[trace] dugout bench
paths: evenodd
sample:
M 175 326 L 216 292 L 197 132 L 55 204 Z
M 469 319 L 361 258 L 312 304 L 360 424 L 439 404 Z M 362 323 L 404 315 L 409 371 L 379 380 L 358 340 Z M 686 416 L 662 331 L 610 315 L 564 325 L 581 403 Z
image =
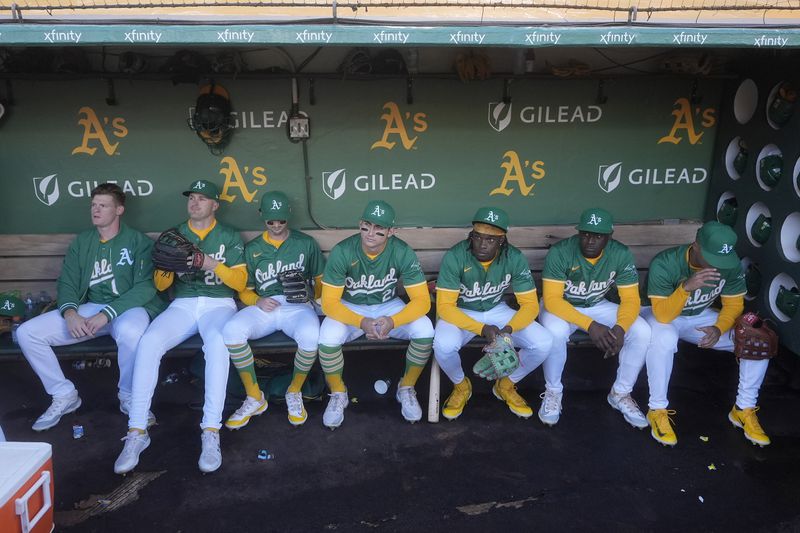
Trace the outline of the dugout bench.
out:
M 56 293 L 56 281 L 60 273 L 64 255 L 75 234 L 22 235 L 0 235 L 0 292 L 19 291 L 23 295 L 30 292 L 35 295 L 44 290 L 54 297 Z M 701 222 L 673 220 L 633 224 L 620 224 L 615 227 L 614 238 L 631 248 L 643 282 L 647 266 L 655 255 L 663 249 L 693 241 Z M 397 234 L 415 250 L 428 279 L 435 279 L 443 255 L 452 245 L 466 237 L 470 228 L 399 228 Z M 549 246 L 576 233 L 572 225 L 554 226 L 529 226 L 511 227 L 508 233 L 508 242 L 521 249 L 528 260 L 537 282 L 537 288 L 541 291 L 541 273 Z M 72 359 L 112 354 L 116 352 L 116 344 L 109 335 L 77 344 L 54 348 L 59 358 Z M 293 352 L 296 346 L 293 340 L 280 331 L 263 338 L 251 340 L 251 348 L 257 353 Z M 308 234 L 315 238 L 326 256 L 335 244 L 354 233 L 355 229 L 337 229 L 333 230 L 306 230 Z M 398 340 L 374 341 L 362 337 L 346 345 L 345 350 L 403 349 L 407 342 Z M 13 344 L 9 334 L 0 336 L 0 361 L 22 359 L 20 348 Z M 438 412 L 439 386 L 439 367 L 432 359 L 429 413 Z M 167 356 L 196 352 L 203 346 L 199 335 L 195 335 L 168 352 Z M 570 338 L 573 343 L 587 342 L 588 336 L 579 330 Z M 261 233 L 257 231 L 247 231 L 241 233 L 245 243 Z M 477 337 L 467 346 L 478 347 L 484 344 L 483 338 Z M 646 287 L 641 282 L 640 287 L 643 295 Z M 432 319 L 436 313 L 433 306 L 430 315 Z M 159 233 L 149 233 L 154 240 Z

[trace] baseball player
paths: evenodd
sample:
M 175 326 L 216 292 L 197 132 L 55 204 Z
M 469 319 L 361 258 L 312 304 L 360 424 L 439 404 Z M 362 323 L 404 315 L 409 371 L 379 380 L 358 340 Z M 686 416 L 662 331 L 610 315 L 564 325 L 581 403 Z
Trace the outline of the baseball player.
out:
M 326 316 L 320 328 L 319 343 L 320 362 L 331 392 L 330 399 L 323 416 L 323 424 L 332 429 L 340 426 L 344 419 L 344 410 L 348 404 L 348 395 L 342 376 L 344 364 L 341 345 L 364 334 L 371 339 L 397 338 L 410 340 L 406 355 L 405 373 L 398 384 L 396 399 L 401 405 L 402 416 L 411 423 L 421 420 L 421 412 L 414 386 L 430 356 L 434 332 L 432 323 L 426 315 L 430 308 L 430 299 L 425 278 L 415 253 L 406 243 L 395 236 L 395 211 L 389 204 L 379 199 L 367 203 L 359 223 L 360 233 L 343 240 L 332 249 L 322 279 L 322 308 Z M 397 288 L 400 277 L 411 301 L 406 305 L 397 295 Z
M 577 226 L 578 234 L 556 243 L 547 253 L 543 274 L 543 310 L 539 321 L 553 334 L 553 347 L 543 366 L 546 386 L 538 416 L 544 424 L 552 426 L 558 422 L 562 408 L 563 388 L 561 379 L 567 356 L 567 342 L 571 334 L 578 328 L 588 332 L 592 342 L 608 356 L 619 354 L 619 365 L 616 379 L 607 398 L 608 403 L 623 414 L 625 420 L 634 427 L 641 429 L 648 426 L 647 420 L 631 396 L 631 392 L 644 363 L 650 336 L 650 326 L 639 316 L 640 306 L 638 275 L 632 254 L 626 246 L 612 238 L 614 227 L 612 214 L 602 208 L 591 208 L 583 211 Z M 617 287 L 620 305 L 607 301 L 604 297 L 613 286 Z
M 442 415 L 450 420 L 458 419 L 472 394 L 472 387 L 462 368 L 459 350 L 476 335 L 481 335 L 491 342 L 499 334 L 510 334 L 515 345 L 521 347 L 519 353 L 520 365 L 513 373 L 496 381 L 492 389 L 495 397 L 505 402 L 512 413 L 524 418 L 530 417 L 533 411 L 516 389 L 516 383 L 539 366 L 549 353 L 552 343 L 551 334 L 534 320 L 539 312 L 537 293 L 527 260 L 519 249 L 508 243 L 506 235 L 509 222 L 507 212 L 495 207 L 481 207 L 472 217 L 473 228 L 468 237 L 448 250 L 443 257 L 436 285 L 437 321 L 434 339 L 434 354 L 439 365 L 455 386 L 443 408 Z M 520 309 L 515 312 L 502 300 L 503 294 L 507 288 L 512 288 Z
M 146 430 L 145 415 L 150 406 L 157 382 L 159 365 L 164 353 L 198 332 L 203 340 L 203 349 L 205 360 L 205 393 L 201 431 L 202 449 L 198 464 L 200 470 L 205 473 L 217 470 L 222 464 L 219 435 L 229 367 L 229 354 L 222 337 L 222 327 L 237 311 L 233 296 L 246 288 L 247 276 L 244 260 L 244 247 L 239 233 L 217 220 L 215 214 L 219 207 L 219 193 L 216 184 L 205 180 L 197 180 L 183 194 L 189 198 L 187 204 L 189 220 L 179 225 L 177 229 L 204 253 L 202 269 L 199 273 L 179 275 L 156 269 L 154 276 L 157 290 L 163 291 L 173 285 L 175 299 L 164 312 L 155 319 L 140 340 L 133 379 L 133 395 L 129 420 L 129 431 L 124 439 L 125 445 L 114 466 L 115 472 L 121 474 L 132 470 L 138 463 L 140 453 L 150 445 L 150 438 Z
M 244 385 L 247 396 L 243 404 L 224 424 L 232 430 L 244 427 L 252 417 L 267 411 L 267 401 L 257 382 L 252 351 L 247 341 L 252 338 L 261 338 L 280 329 L 299 344 L 294 359 L 293 378 L 285 396 L 289 422 L 295 426 L 303 424 L 308 417 L 302 401 L 301 388 L 315 360 L 318 348 L 319 320 L 312 304 L 308 300 L 304 283 L 301 288 L 306 301 L 302 303 L 287 302 L 287 290 L 279 279 L 280 274 L 289 271 L 302 271 L 303 279 L 315 280 L 315 289 L 321 292 L 321 279 L 325 260 L 316 241 L 305 233 L 289 229 L 288 222 L 291 212 L 289 200 L 284 193 L 275 191 L 262 195 L 260 211 L 266 226 L 266 231 L 246 244 L 245 253 L 249 281 L 246 290 L 239 293 L 240 300 L 248 306 L 240 311 L 224 327 L 223 336 L 233 363 Z
M 111 335 L 117 343 L 119 370 L 118 395 L 121 411 L 127 415 L 131 407 L 132 379 L 137 345 L 150 320 L 149 311 L 155 316 L 159 309 L 152 278 L 151 241 L 146 235 L 127 226 L 120 221 L 125 209 L 125 194 L 117 184 L 104 183 L 91 190 L 91 217 L 94 228 L 78 234 L 69 246 L 58 281 L 57 290 L 58 309 L 45 313 L 23 323 L 17 331 L 19 346 L 49 394 L 53 397 L 51 405 L 33 424 L 32 430 L 42 431 L 55 426 L 63 416 L 80 408 L 81 400 L 73 383 L 64 376 L 52 347 L 79 343 L 101 335 Z M 143 424 L 155 422 L 146 409 L 143 415 Z
M 746 290 L 743 271 L 734 248 L 737 240 L 736 233 L 727 225 L 714 221 L 705 223 L 698 231 L 694 243 L 668 249 L 658 254 L 651 262 L 648 275 L 648 294 L 652 307 L 643 309 L 643 315 L 651 326 L 652 334 L 646 358 L 650 392 L 648 419 L 653 438 L 664 445 L 673 446 L 678 442 L 669 417 L 676 412 L 668 409 L 667 390 L 679 338 L 700 347 L 730 352 L 735 348 L 732 336 L 727 333 L 743 310 Z M 735 403 L 728 415 L 729 422 L 744 430 L 744 436 L 753 443 L 763 446 L 771 444 L 759 422 L 757 402 L 759 390 L 766 373 L 769 360 L 741 360 L 739 362 L 739 381 Z M 720 312 L 710 307 L 719 296 L 722 304 Z

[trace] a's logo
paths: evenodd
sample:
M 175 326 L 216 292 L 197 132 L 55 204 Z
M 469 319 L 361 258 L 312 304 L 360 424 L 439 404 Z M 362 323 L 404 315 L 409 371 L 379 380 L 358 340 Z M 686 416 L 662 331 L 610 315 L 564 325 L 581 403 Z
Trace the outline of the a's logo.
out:
M 193 187 L 195 189 L 201 189 L 205 188 L 205 184 L 200 180 L 198 180 Z
M 249 182 L 255 187 L 262 187 L 268 183 L 268 178 L 265 172 L 265 167 L 261 166 L 245 166 L 241 168 L 233 157 L 227 156 L 220 161 L 221 167 L 219 172 L 224 178 L 224 183 L 222 191 L 220 195 L 220 199 L 232 203 L 239 196 L 234 192 L 238 189 L 246 203 L 252 203 L 259 189 L 250 190 L 248 183 L 245 179 L 245 175 L 249 173 L 252 177 Z
M 110 122 L 112 130 L 111 134 L 120 139 L 126 137 L 128 133 L 124 118 L 117 117 L 110 120 L 109 117 L 104 117 L 102 125 L 94 110 L 88 106 L 80 107 L 79 113 L 84 116 L 78 120 L 78 125 L 84 128 L 83 136 L 81 145 L 74 148 L 71 153 L 73 155 L 81 153 L 91 156 L 96 152 L 97 148 L 89 146 L 90 141 L 99 141 L 106 154 L 110 156 L 115 154 L 120 142 L 111 144 L 104 128 Z
M 376 205 L 375 208 L 371 214 L 378 217 L 383 217 L 385 213 L 385 210 L 380 207 L 381 206 Z
M 490 211 L 487 215 L 484 220 L 488 222 L 493 223 L 498 221 L 500 217 L 492 211 Z
M 512 104 L 503 102 L 490 102 L 488 108 L 488 120 L 490 125 L 495 131 L 500 132 L 502 131 L 510 124 L 512 115 Z
M 46 206 L 51 206 L 59 199 L 59 185 L 57 179 L 57 174 L 52 174 L 45 177 L 34 177 L 33 180 L 36 198 Z
M 729 254 L 734 251 L 734 248 L 726 243 L 724 243 L 722 247 L 719 251 L 718 253 L 723 254 Z
M 409 136 L 405 120 L 411 120 L 413 123 L 412 130 L 418 133 L 426 131 L 428 127 L 426 114 L 420 112 L 413 115 L 409 112 L 402 114 L 396 103 L 390 101 L 384 104 L 383 108 L 384 112 L 379 118 L 385 122 L 383 134 L 380 140 L 373 143 L 370 149 L 383 148 L 387 150 L 392 150 L 397 142 L 389 140 L 391 136 L 398 136 L 404 149 L 409 151 L 413 148 L 419 137 L 418 135 L 412 138 Z
M 606 166 L 602 165 L 599 167 L 598 178 L 598 184 L 603 191 L 607 193 L 611 192 L 619 186 L 621 179 L 621 162 L 619 162 Z
M 701 119 L 700 123 L 703 128 L 710 128 L 716 124 L 716 112 L 714 108 L 709 108 L 703 109 L 698 107 L 693 110 L 689 99 L 685 98 L 678 98 L 674 104 L 675 108 L 671 113 L 674 118 L 673 124 L 669 134 L 659 139 L 658 144 L 668 142 L 677 145 L 684 139 L 680 132 L 683 132 L 691 145 L 700 143 L 705 132 L 702 131 L 698 132 L 695 127 L 694 115 L 699 115 Z
M 133 260 L 131 256 L 130 251 L 126 248 L 122 248 L 120 252 L 120 258 L 116 265 L 119 266 L 123 266 L 126 264 L 133 265 Z
M 344 194 L 346 187 L 346 170 L 344 168 L 331 172 L 323 172 L 322 177 L 323 191 L 327 196 L 333 200 L 336 200 Z
M 2 309 L 9 311 L 15 310 L 14 309 L 14 307 L 9 300 L 4 300 L 4 305 L 3 303 Z
M 282 202 L 276 201 L 278 200 L 273 200 L 272 203 L 271 210 L 280 210 L 282 207 Z
M 516 151 L 510 150 L 503 155 L 504 160 L 500 165 L 505 171 L 502 181 L 499 187 L 494 188 L 489 194 L 490 196 L 501 194 L 509 197 L 515 191 L 514 184 L 518 188 L 519 192 L 522 196 L 532 196 L 536 181 L 541 180 L 545 175 L 544 162 L 540 160 L 531 161 L 526 159 L 523 163 Z M 526 181 L 529 176 L 533 180 L 530 184 Z
M 593 213 L 591 217 L 587 224 L 598 226 L 602 221 L 602 217 L 595 216 L 597 215 Z

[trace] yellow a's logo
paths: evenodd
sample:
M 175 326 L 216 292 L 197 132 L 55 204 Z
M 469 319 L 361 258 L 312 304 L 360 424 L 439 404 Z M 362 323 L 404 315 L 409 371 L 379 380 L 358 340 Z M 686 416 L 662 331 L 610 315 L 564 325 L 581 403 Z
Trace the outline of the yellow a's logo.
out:
M 99 141 L 106 154 L 110 156 L 115 154 L 118 146 L 119 142 L 111 144 L 103 126 L 109 124 L 109 117 L 104 117 L 102 125 L 93 108 L 86 106 L 80 108 L 79 114 L 84 115 L 78 121 L 78 125 L 84 128 L 82 143 L 73 149 L 71 154 L 83 153 L 92 156 L 96 152 L 97 148 L 88 146 L 91 141 Z M 118 138 L 123 138 L 127 136 L 128 132 L 124 119 L 120 117 L 111 119 L 112 134 Z
M 411 150 L 418 139 L 418 135 L 410 139 L 404 120 L 413 120 L 413 131 L 420 133 L 426 131 L 428 127 L 427 120 L 427 115 L 424 113 L 415 113 L 412 117 L 411 112 L 401 113 L 396 103 L 390 101 L 384 104 L 383 108 L 384 112 L 380 117 L 385 123 L 384 131 L 381 139 L 372 144 L 371 149 L 382 148 L 389 150 L 393 149 L 397 141 L 389 141 L 390 136 L 395 135 L 399 137 L 403 147 L 406 150 Z
M 252 176 L 250 183 L 255 187 L 266 185 L 268 178 L 264 172 L 266 168 L 259 166 L 253 167 L 250 173 L 250 166 L 243 167 L 244 173 L 240 168 L 236 160 L 233 157 L 227 156 L 221 160 L 221 167 L 219 173 L 225 178 L 220 200 L 224 200 L 232 203 L 238 196 L 233 192 L 238 189 L 241 194 L 243 199 L 248 203 L 252 202 L 258 190 L 257 187 L 250 191 L 245 175 L 249 172 Z
M 695 129 L 694 114 L 698 114 L 702 117 L 700 123 L 703 128 L 708 128 L 716 125 L 716 112 L 714 108 L 701 109 L 701 108 L 692 109 L 689 99 L 685 98 L 678 98 L 674 104 L 675 108 L 671 114 L 675 117 L 671 131 L 659 140 L 658 144 L 666 142 L 678 145 L 683 139 L 681 132 L 685 133 L 691 145 L 699 144 L 704 134 L 703 130 L 699 132 Z
M 527 160 L 522 163 L 517 152 L 510 150 L 503 155 L 504 160 L 500 165 L 505 171 L 501 184 L 490 192 L 489 195 L 495 195 L 500 194 L 508 196 L 515 192 L 514 183 L 522 196 L 532 196 L 536 181 L 541 180 L 546 174 L 543 161 L 537 160 L 532 162 Z M 529 184 L 526 177 L 530 177 L 533 181 Z M 526 170 L 522 169 L 530 169 L 530 174 L 526 176 Z

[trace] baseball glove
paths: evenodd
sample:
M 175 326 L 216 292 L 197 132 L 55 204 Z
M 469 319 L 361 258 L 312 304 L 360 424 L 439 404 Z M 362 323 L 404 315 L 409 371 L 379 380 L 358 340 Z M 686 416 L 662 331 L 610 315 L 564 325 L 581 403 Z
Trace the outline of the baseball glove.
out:
M 736 321 L 733 328 L 734 340 L 734 353 L 737 358 L 742 359 L 760 360 L 774 357 L 778 350 L 778 338 L 776 333 L 762 320 L 755 313 L 747 312 L 740 316 Z
M 302 270 L 297 269 L 279 272 L 278 278 L 282 285 L 284 295 L 286 298 L 287 303 L 305 303 L 309 301 L 308 288 L 307 283 Z
M 506 334 L 496 335 L 495 340 L 483 348 L 484 355 L 477 361 L 473 368 L 473 372 L 477 375 L 491 381 L 496 380 L 509 375 L 519 367 L 519 358 L 515 349 L 511 337 Z
M 152 255 L 153 263 L 157 269 L 176 273 L 197 272 L 202 268 L 205 254 L 175 228 L 171 228 L 160 234 L 154 245 Z

